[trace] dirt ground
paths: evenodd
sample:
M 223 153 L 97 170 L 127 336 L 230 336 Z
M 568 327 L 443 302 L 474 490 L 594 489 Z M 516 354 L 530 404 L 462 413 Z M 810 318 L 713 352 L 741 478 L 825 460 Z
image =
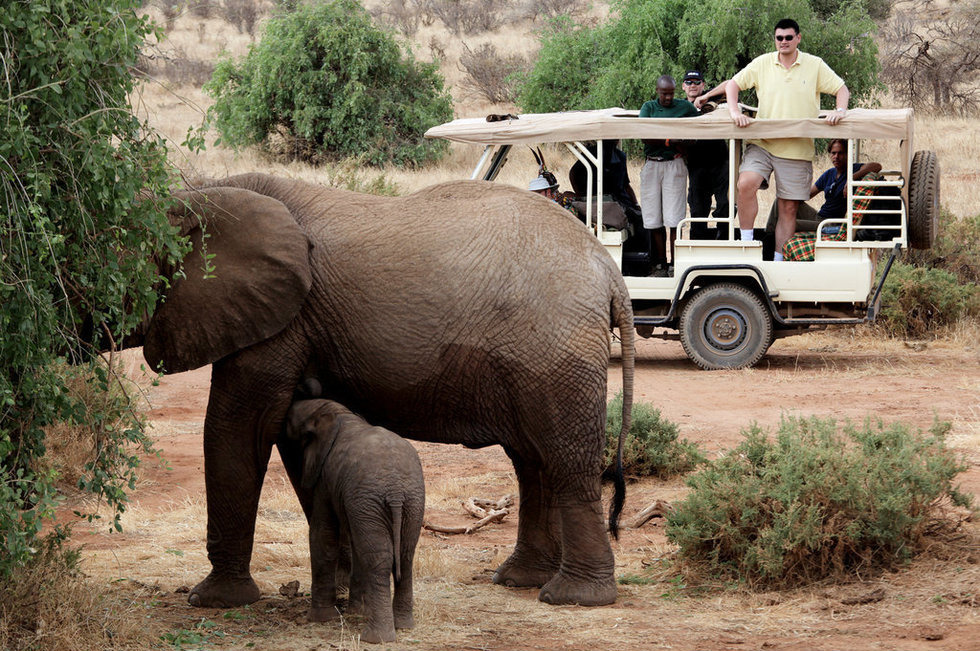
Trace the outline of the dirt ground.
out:
M 416 629 L 401 632 L 392 649 L 738 649 L 819 650 L 926 649 L 966 651 L 980 648 L 980 550 L 977 546 L 980 524 L 965 522 L 963 544 L 938 546 L 901 570 L 851 581 L 763 593 L 722 585 L 688 585 L 675 578 L 620 584 L 617 603 L 601 608 L 550 607 L 536 601 L 536 590 L 509 589 L 491 584 L 492 571 L 510 553 L 516 534 L 516 514 L 468 536 L 423 532 L 416 569 Z M 131 598 L 144 627 L 162 648 L 281 649 L 360 649 L 356 620 L 337 625 L 307 624 L 309 570 L 305 523 L 277 457 L 273 456 L 260 507 L 252 569 L 264 598 L 249 607 L 227 611 L 189 607 L 184 592 L 205 574 L 202 432 L 210 369 L 169 376 L 147 389 L 153 433 L 169 467 L 147 462 L 120 535 L 78 525 L 75 539 L 85 543 L 84 568 L 91 579 Z M 980 493 L 980 353 L 976 344 L 882 342 L 850 331 L 781 339 L 756 369 L 704 373 L 687 360 L 679 343 L 644 339 L 637 344 L 636 399 L 653 403 L 713 457 L 733 447 L 750 422 L 773 428 L 783 415 L 817 415 L 859 420 L 869 416 L 908 422 L 926 428 L 936 416 L 954 424 L 949 444 L 964 453 L 972 464 L 961 485 L 972 494 Z M 499 447 L 470 451 L 458 446 L 417 443 L 427 483 L 427 521 L 443 525 L 472 524 L 459 501 L 474 496 L 496 499 L 517 489 L 509 463 Z M 657 518 L 638 529 L 626 529 L 614 546 L 618 576 L 635 576 L 672 554 Z M 684 482 L 647 480 L 628 485 L 624 522 L 657 499 L 672 501 L 684 496 Z M 608 372 L 610 396 L 622 385 L 617 357 Z M 299 597 L 282 596 L 278 586 L 299 580 Z

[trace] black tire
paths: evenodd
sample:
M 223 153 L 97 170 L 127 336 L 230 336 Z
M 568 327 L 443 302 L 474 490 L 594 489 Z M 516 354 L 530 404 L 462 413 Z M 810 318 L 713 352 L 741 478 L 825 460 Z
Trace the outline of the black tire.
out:
M 722 283 L 708 286 L 698 291 L 684 307 L 679 324 L 680 338 L 686 353 L 697 365 L 706 370 L 735 369 L 752 366 L 762 358 L 773 341 L 773 327 L 771 315 L 757 294 L 740 285 L 729 283 Z
M 937 234 L 940 211 L 940 171 L 938 159 L 935 152 L 922 150 L 915 153 L 910 168 L 909 181 L 908 240 L 911 247 L 917 249 L 927 249 L 932 247 Z

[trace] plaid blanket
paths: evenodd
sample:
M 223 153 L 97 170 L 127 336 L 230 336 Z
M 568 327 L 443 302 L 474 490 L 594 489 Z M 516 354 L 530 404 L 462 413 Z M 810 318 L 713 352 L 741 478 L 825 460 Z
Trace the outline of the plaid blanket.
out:
M 813 261 L 817 234 L 808 232 L 796 233 L 788 239 L 783 248 L 784 261 Z M 876 191 L 875 187 L 857 186 L 854 190 L 853 206 L 855 211 L 867 210 Z M 845 241 L 847 234 L 846 224 L 840 224 L 835 232 L 825 232 L 821 234 L 821 241 Z M 852 223 L 856 226 L 860 224 L 863 214 L 859 212 L 853 215 Z M 883 176 L 873 173 L 866 176 L 865 180 L 881 180 Z

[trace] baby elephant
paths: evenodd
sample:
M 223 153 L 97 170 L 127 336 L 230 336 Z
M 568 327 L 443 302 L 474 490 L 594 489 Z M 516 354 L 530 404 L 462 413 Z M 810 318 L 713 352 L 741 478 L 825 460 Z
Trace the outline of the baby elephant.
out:
M 425 493 L 421 464 L 416 451 L 408 441 L 381 427 L 374 427 L 335 401 L 317 399 L 295 401 L 288 414 L 286 436 L 303 444 L 304 465 L 301 485 L 313 494 L 314 503 L 310 520 L 310 543 L 312 574 L 311 621 L 325 621 L 338 617 L 336 606 L 336 578 L 341 539 L 349 537 L 352 553 L 350 611 L 363 613 L 367 619 L 360 639 L 372 643 L 395 641 L 395 628 L 413 628 L 413 559 L 423 520 Z M 390 578 L 394 575 L 394 599 L 391 595 Z

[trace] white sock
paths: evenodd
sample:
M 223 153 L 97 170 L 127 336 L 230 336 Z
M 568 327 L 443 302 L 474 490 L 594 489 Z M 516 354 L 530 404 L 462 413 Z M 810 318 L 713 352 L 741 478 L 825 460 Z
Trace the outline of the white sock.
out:
M 784 257 L 782 253 L 778 252 L 774 252 L 774 261 L 784 261 Z
M 740 235 L 742 241 L 750 241 L 754 240 L 754 229 L 748 229 L 740 228 Z

